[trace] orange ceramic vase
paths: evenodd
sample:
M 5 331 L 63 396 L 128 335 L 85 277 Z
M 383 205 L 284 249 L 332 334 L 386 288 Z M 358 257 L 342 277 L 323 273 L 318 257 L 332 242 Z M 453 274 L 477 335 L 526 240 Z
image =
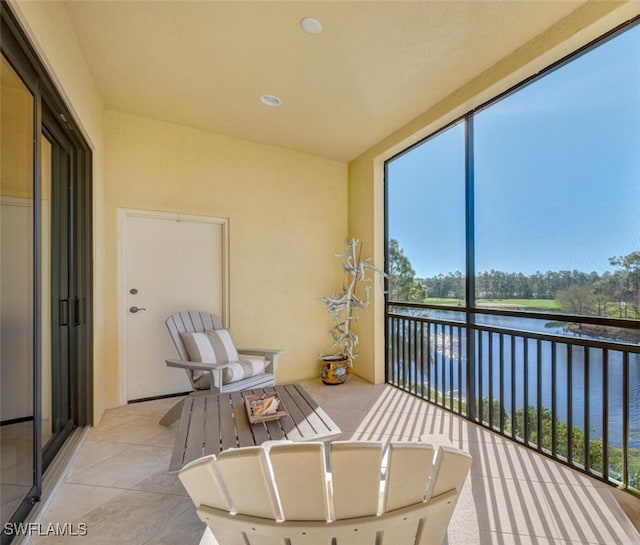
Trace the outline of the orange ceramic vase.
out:
M 349 373 L 349 366 L 348 357 L 339 353 L 338 355 L 328 356 L 322 357 L 322 367 L 321 374 L 322 380 L 325 384 L 334 385 L 344 383 Z

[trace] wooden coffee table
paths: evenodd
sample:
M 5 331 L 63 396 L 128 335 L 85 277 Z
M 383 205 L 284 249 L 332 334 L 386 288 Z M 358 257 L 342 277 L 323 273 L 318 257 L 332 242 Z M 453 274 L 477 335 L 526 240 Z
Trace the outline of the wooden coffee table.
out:
M 324 439 L 340 434 L 341 430 L 300 384 L 287 384 L 270 387 L 223 394 L 203 395 L 192 396 L 185 399 L 169 469 L 170 472 L 178 471 L 186 464 L 205 455 L 218 454 L 225 449 L 258 445 L 270 440 L 310 441 Z M 250 424 L 245 407 L 244 396 L 268 394 L 274 392 L 278 394 L 289 415 L 273 421 Z

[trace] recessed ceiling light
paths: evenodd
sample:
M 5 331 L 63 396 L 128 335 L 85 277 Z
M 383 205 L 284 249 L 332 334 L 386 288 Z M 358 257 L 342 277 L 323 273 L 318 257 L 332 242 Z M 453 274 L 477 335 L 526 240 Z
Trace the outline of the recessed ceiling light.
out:
M 301 27 L 307 32 L 312 34 L 316 34 L 322 32 L 322 24 L 317 19 L 309 17 L 305 17 L 300 21 Z
M 262 95 L 260 98 L 261 102 L 269 106 L 276 107 L 281 105 L 282 103 L 281 99 L 275 96 L 271 95 Z

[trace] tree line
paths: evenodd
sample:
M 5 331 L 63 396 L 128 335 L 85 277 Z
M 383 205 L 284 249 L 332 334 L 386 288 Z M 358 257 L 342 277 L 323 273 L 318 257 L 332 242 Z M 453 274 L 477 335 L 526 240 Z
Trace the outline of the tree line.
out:
M 559 308 L 568 313 L 584 315 L 612 316 L 622 318 L 640 318 L 640 250 L 623 256 L 609 258 L 609 263 L 612 269 L 601 274 L 594 272 L 586 273 L 578 270 L 537 272 L 531 275 L 493 270 L 481 272 L 476 275 L 475 289 L 477 300 L 488 300 L 519 299 L 528 300 L 541 299 L 554 300 Z M 465 300 L 465 275 L 458 271 L 420 279 L 396 239 L 390 239 L 389 246 L 390 299 L 398 301 L 421 302 L 429 298 Z

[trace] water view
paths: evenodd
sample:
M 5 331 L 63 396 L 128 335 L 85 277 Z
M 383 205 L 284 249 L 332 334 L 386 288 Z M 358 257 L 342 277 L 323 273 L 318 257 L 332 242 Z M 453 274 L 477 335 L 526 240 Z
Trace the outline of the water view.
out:
M 589 438 L 602 438 L 604 401 L 603 378 L 603 349 L 588 348 L 588 378 L 589 392 L 585 391 L 585 347 L 577 346 L 572 348 L 571 388 L 568 387 L 568 351 L 559 347 L 556 351 L 556 367 L 557 417 L 564 423 L 568 422 L 567 392 L 571 391 L 573 409 L 572 416 L 574 426 L 584 430 L 584 419 L 585 395 L 589 397 Z M 608 439 L 610 444 L 622 446 L 622 406 L 624 377 L 622 352 L 613 350 L 608 352 Z M 529 318 L 508 318 L 503 316 L 485 315 L 482 319 L 482 324 L 546 334 L 555 334 L 582 339 L 583 334 L 571 330 L 566 326 Z M 629 354 L 629 401 L 630 405 L 629 446 L 640 448 L 640 354 Z M 540 360 L 542 367 L 541 401 L 544 408 L 552 409 L 552 347 L 550 342 L 541 342 Z M 523 368 L 525 340 L 521 337 L 515 337 L 516 367 L 516 410 L 523 408 L 524 375 Z M 526 344 L 529 362 L 527 383 L 529 399 L 535 401 L 537 397 L 537 376 L 538 344 L 530 339 Z M 484 346 L 482 359 L 484 367 L 482 375 L 486 378 L 482 391 L 488 392 L 489 361 L 488 346 Z M 510 351 L 505 356 L 505 383 L 511 384 L 511 368 Z M 512 399 L 508 394 L 503 401 L 505 410 L 510 414 L 512 409 Z M 500 391 L 494 383 L 494 392 Z

